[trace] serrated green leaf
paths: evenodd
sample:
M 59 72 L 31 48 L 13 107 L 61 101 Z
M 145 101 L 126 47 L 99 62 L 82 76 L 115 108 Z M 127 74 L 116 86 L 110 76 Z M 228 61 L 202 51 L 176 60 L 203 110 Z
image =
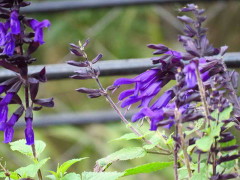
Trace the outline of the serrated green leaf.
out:
M 109 164 L 119 160 L 121 161 L 133 159 L 142 157 L 146 155 L 147 153 L 143 148 L 139 147 L 133 147 L 131 148 L 124 148 L 104 158 L 100 159 L 96 162 L 98 166 L 103 167 L 108 165 Z
M 120 137 L 110 141 L 110 142 L 122 140 L 128 140 L 126 141 L 131 140 L 137 139 L 141 139 L 144 137 L 140 137 L 138 136 L 134 133 L 129 133 L 127 134 L 126 134 Z
M 16 170 L 15 172 L 19 174 L 22 177 L 20 178 L 35 177 L 37 173 L 37 171 L 51 158 L 47 158 L 45 159 L 44 159 L 34 164 L 31 164 L 25 167 L 22 167 Z
M 83 172 L 82 175 L 82 180 L 116 180 L 120 177 L 123 176 L 124 173 L 116 172 L 99 172 L 101 173 L 93 172 Z
M 173 162 L 152 162 L 154 163 L 150 163 L 142 165 L 129 169 L 125 170 L 124 172 L 124 176 L 127 176 L 136 174 L 145 173 L 149 173 L 160 170 L 173 165 Z
M 34 158 L 33 155 L 31 146 L 27 145 L 26 144 L 26 140 L 22 139 L 23 140 L 20 140 L 10 143 L 10 147 L 12 151 L 17 151 L 31 158 Z M 46 145 L 43 141 L 37 140 L 36 139 L 35 144 L 36 154 L 39 156 L 43 151 L 45 149 Z
M 57 174 L 60 174 L 61 172 L 62 175 L 74 164 L 88 158 L 89 157 L 86 157 L 82 158 L 69 160 L 65 162 L 60 166 L 59 167 L 57 170 Z
M 74 173 L 71 173 L 67 174 L 62 178 L 59 180 L 81 180 L 81 176 L 78 174 Z

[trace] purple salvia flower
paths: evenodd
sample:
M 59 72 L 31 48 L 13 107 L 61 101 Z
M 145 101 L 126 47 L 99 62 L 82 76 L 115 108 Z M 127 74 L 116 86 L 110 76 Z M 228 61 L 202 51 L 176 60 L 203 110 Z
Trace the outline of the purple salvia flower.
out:
M 19 34 L 20 34 L 21 30 L 20 22 L 18 18 L 19 15 L 17 11 L 15 10 L 11 12 L 10 19 L 10 23 L 11 33 L 16 35 Z
M 40 43 L 40 44 L 44 44 L 43 35 L 43 28 L 47 28 L 51 26 L 49 25 L 51 25 L 49 20 L 44 20 L 41 22 L 34 19 L 33 19 L 29 21 L 30 26 L 35 32 L 34 41 Z
M 7 143 L 8 143 L 12 141 L 14 133 L 14 128 L 11 126 L 6 126 L 5 130 L 4 131 L 4 141 L 2 142 Z
M 8 106 L 6 105 L 2 105 L 4 106 L 0 106 L 0 131 L 4 131 L 5 127 L 6 127 L 6 123 L 8 115 Z
M 15 39 L 11 33 L 9 32 L 8 32 L 5 38 L 5 42 L 4 47 L 3 54 L 5 54 L 9 56 L 12 56 L 14 52 L 15 46 Z
M 4 143 L 8 143 L 12 141 L 14 133 L 14 126 L 15 124 L 19 119 L 22 115 L 24 111 L 24 107 L 22 106 L 20 107 L 15 111 L 11 117 L 7 122 L 6 124 L 6 128 L 4 130 Z
M 174 90 L 170 90 L 166 91 L 151 107 L 151 109 L 162 109 L 160 108 L 166 107 L 169 102 L 175 95 L 173 91 Z
M 184 70 L 185 76 L 186 74 L 185 80 L 188 88 L 192 88 L 196 86 L 197 80 L 196 74 L 195 72 L 197 67 L 195 62 L 192 61 L 191 63 L 185 66 L 183 72 Z
M 34 144 L 34 133 L 32 125 L 32 118 L 26 118 L 26 126 L 25 133 L 26 143 L 27 145 L 31 145 Z

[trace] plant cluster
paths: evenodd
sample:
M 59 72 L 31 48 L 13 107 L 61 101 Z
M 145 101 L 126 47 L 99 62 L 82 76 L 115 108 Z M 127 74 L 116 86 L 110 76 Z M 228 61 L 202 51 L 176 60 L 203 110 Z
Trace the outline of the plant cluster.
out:
M 238 84 L 238 72 L 227 70 L 222 58 L 228 47 L 214 48 L 207 39 L 207 29 L 202 26 L 205 20 L 204 10 L 193 4 L 189 4 L 180 10 L 183 13 L 192 13 L 191 17 L 184 15 L 177 18 L 184 23 L 184 34 L 178 37 L 186 52 L 175 51 L 161 44 L 149 44 L 149 48 L 154 49 L 153 55 L 161 55 L 151 59 L 156 66 L 133 78 L 119 78 L 111 86 L 104 88 L 99 78 L 100 71 L 95 64 L 102 58 L 102 53 L 90 60 L 85 50 L 89 43 L 88 39 L 82 44 L 80 40 L 78 45 L 70 44 L 70 52 L 78 57 L 80 61 L 69 60 L 68 64 L 79 68 L 71 78 L 82 80 L 93 79 L 99 87 L 96 89 L 83 87 L 75 90 L 81 93 L 85 93 L 91 98 L 105 97 L 109 103 L 132 133 L 126 134 L 116 140 L 139 140 L 143 142 L 142 147 L 130 147 L 124 148 L 104 158 L 98 160 L 92 172 L 74 173 L 67 173 L 68 167 L 86 158 L 70 160 L 58 166 L 56 171 L 45 177 L 54 180 L 89 180 L 93 179 L 113 180 L 130 175 L 153 172 L 174 165 L 175 180 L 184 179 L 209 179 L 214 180 L 239 178 L 239 164 L 238 160 L 240 156 L 236 139 L 232 133 L 232 128 L 240 130 L 240 104 L 236 92 Z M 0 66 L 14 72 L 16 76 L 0 84 L 0 94 L 5 93 L 0 102 L 0 130 L 4 132 L 4 142 L 9 143 L 12 151 L 18 151 L 33 160 L 32 164 L 10 172 L 4 165 L 0 164 L 3 171 L 0 176 L 7 179 L 31 179 L 38 175 L 39 180 L 44 179 L 40 170 L 49 158 L 41 160 L 37 156 L 43 151 L 46 145 L 41 141 L 35 141 L 32 124 L 33 118 L 33 111 L 40 110 L 42 106 L 53 107 L 53 98 L 41 99 L 36 98 L 40 82 L 46 82 L 46 72 L 44 67 L 40 72 L 29 75 L 28 66 L 37 60 L 31 56 L 43 42 L 43 29 L 50 26 L 50 22 L 46 20 L 41 21 L 23 16 L 19 12 L 20 8 L 31 4 L 22 0 L 0 0 L 0 17 L 4 20 L 0 24 Z M 152 154 L 164 156 L 173 156 L 174 161 L 164 162 L 153 162 L 128 169 L 121 172 L 106 172 L 113 162 L 129 160 L 146 156 L 148 154 Z M 111 93 L 124 84 L 131 84 L 135 87 L 123 91 L 119 96 L 121 107 L 129 109 L 133 104 L 138 103 L 139 111 L 132 116 L 132 122 L 146 119 L 150 126 L 150 131 L 136 126 L 128 121 L 111 98 Z M 25 113 L 26 127 L 25 131 L 26 141 L 22 140 L 10 143 L 13 138 L 15 122 Z M 8 108 L 9 104 L 18 104 L 17 110 L 8 119 Z M 176 82 L 173 86 L 161 94 L 162 88 L 171 82 Z M 24 91 L 24 104 L 18 93 L 22 87 Z M 163 128 L 172 130 L 172 134 L 164 132 Z

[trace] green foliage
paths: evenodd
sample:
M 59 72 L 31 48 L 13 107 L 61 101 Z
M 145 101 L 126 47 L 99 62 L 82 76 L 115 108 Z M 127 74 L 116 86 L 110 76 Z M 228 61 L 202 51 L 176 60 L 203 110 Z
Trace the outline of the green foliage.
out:
M 32 149 L 32 147 L 28 145 L 26 145 L 26 140 L 22 139 L 23 140 L 20 140 L 10 143 L 10 147 L 12 151 L 17 151 L 33 159 L 34 159 Z M 39 155 L 42 153 L 46 146 L 46 145 L 43 141 L 37 140 L 36 139 L 35 144 L 36 154 Z
M 150 163 L 142 165 L 129 169 L 125 170 L 124 172 L 124 176 L 127 176 L 136 174 L 145 173 L 149 173 L 160 170 L 173 165 L 173 162 L 152 162 L 154 163 Z
M 162 140 L 159 136 L 159 134 L 155 133 L 154 134 L 150 139 L 150 140 L 152 143 L 153 144 L 148 144 L 143 146 L 143 148 L 147 150 L 152 149 L 162 141 Z
M 208 168 L 209 167 L 205 164 L 201 163 L 200 168 L 201 166 L 200 172 L 198 173 L 196 168 L 195 172 L 191 178 L 191 180 L 208 180 L 207 172 Z
M 116 180 L 120 177 L 123 176 L 124 173 L 116 172 L 98 172 L 100 173 L 94 172 L 83 172 L 82 175 L 82 180 Z
M 4 172 L 0 172 L 0 178 L 2 178 L 6 177 Z
M 47 159 L 44 159 L 38 162 L 36 162 L 33 164 L 31 164 L 25 167 L 22 167 L 16 170 L 15 172 L 21 176 L 21 178 L 23 178 L 32 177 L 32 178 L 36 176 L 38 171 L 50 158 L 45 158 Z
M 81 176 L 79 174 L 73 173 L 68 173 L 70 174 L 66 174 L 63 178 L 60 179 L 63 180 L 81 180 Z
M 72 174 L 73 175 L 66 174 L 66 172 L 72 165 L 85 159 L 87 159 L 87 157 L 82 158 L 69 160 L 63 163 L 62 165 L 58 166 L 57 171 L 58 172 L 50 171 L 53 175 L 46 176 L 49 178 L 53 180 L 62 180 L 64 178 L 73 177 L 75 176 L 75 178 L 79 178 L 76 176 L 80 176 L 76 174 L 74 175 Z
M 125 140 L 129 141 L 128 140 L 142 139 L 144 137 L 140 137 L 138 136 L 134 133 L 128 133 L 120 137 L 110 141 L 110 142 L 114 141 Z
M 199 149 L 205 152 L 209 151 L 211 147 L 215 140 L 219 137 L 221 129 L 221 128 L 223 125 L 222 121 L 230 118 L 231 114 L 232 110 L 233 112 L 233 107 L 231 104 L 230 106 L 226 108 L 221 112 L 220 112 L 217 110 L 216 110 L 212 113 L 211 114 L 212 117 L 218 121 L 212 122 L 211 120 L 211 127 L 206 129 L 205 132 L 205 136 L 204 136 L 200 139 L 196 141 L 196 145 L 198 148 Z
M 133 147 L 129 148 L 124 148 L 104 158 L 100 159 L 96 162 L 98 164 L 96 165 L 105 169 L 108 165 L 114 162 L 119 160 L 121 161 L 144 157 L 147 153 L 143 148 L 139 147 Z

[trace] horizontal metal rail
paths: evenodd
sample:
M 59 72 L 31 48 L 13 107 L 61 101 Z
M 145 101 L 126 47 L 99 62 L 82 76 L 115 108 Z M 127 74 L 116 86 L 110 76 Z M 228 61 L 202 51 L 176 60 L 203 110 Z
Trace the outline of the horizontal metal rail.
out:
M 142 72 L 152 67 L 154 67 L 151 63 L 151 62 L 150 58 L 145 58 L 141 59 L 131 59 L 115 60 L 111 60 L 99 61 L 95 66 L 95 67 L 100 69 L 101 73 L 101 76 L 125 75 L 137 74 Z M 52 64 L 50 65 L 46 65 L 46 68 L 48 80 L 57 80 L 62 79 L 69 78 L 69 76 L 73 75 L 75 71 L 79 69 L 79 67 L 77 67 L 71 66 L 67 64 Z M 240 53 L 236 52 L 231 52 L 233 53 L 228 53 L 224 56 L 224 60 L 229 68 L 240 68 Z M 9 70 L 1 69 L 0 72 L 0 82 L 15 76 L 15 74 Z M 43 67 L 43 65 L 34 65 L 29 67 L 29 74 L 34 73 L 40 71 Z
M 64 0 L 66 1 L 52 1 L 38 2 L 34 2 L 29 6 L 22 9 L 23 12 L 26 13 L 48 12 L 55 12 L 71 10 L 82 10 L 86 9 L 107 8 L 116 7 L 127 6 L 139 5 L 160 4 L 179 3 L 183 4 L 184 3 L 195 2 L 193 3 L 199 2 L 203 2 L 226 1 L 228 0 L 82 0 L 68 1 Z
M 73 113 L 68 113 L 53 115 L 43 115 L 40 117 L 36 117 L 33 122 L 34 127 L 42 127 L 56 125 L 83 125 L 97 123 L 104 123 L 117 122 L 121 122 L 120 118 L 119 117 L 116 113 L 116 112 L 109 110 L 111 111 L 99 111 L 93 112 Z M 21 120 L 17 122 L 16 127 L 24 127 L 25 123 L 23 119 L 21 119 Z M 135 111 L 130 111 L 126 113 L 125 118 L 130 119 L 132 115 L 133 115 Z

